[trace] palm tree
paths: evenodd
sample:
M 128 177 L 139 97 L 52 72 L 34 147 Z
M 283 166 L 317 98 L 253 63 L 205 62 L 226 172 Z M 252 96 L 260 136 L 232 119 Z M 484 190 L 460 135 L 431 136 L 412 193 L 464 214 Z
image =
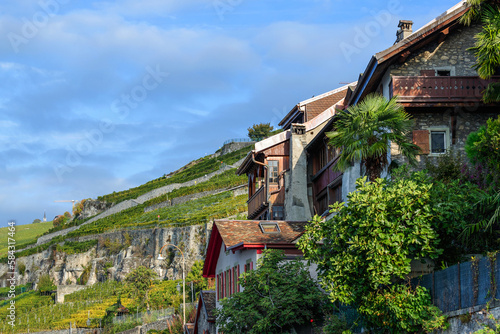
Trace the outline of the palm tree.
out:
M 480 18 L 483 25 L 483 30 L 474 37 L 476 41 L 474 47 L 468 49 L 474 52 L 476 58 L 476 62 L 474 68 L 482 79 L 488 79 L 495 75 L 500 65 L 500 3 L 496 0 L 467 0 L 470 8 L 461 18 L 461 22 L 466 25 L 470 25 L 475 20 Z M 500 83 L 490 83 L 483 94 L 483 100 L 488 103 L 500 101 Z
M 408 158 L 410 164 L 416 164 L 416 156 L 420 149 L 407 138 L 407 134 L 411 131 L 413 124 L 409 114 L 405 112 L 403 106 L 397 103 L 397 96 L 387 101 L 383 96 L 376 94 L 369 94 L 363 101 L 341 112 L 336 123 L 336 130 L 327 134 L 330 146 L 342 148 L 338 161 L 334 168 L 340 171 L 344 171 L 357 161 L 361 161 L 365 166 L 367 176 L 371 182 L 380 177 L 383 170 L 387 167 L 388 161 L 387 153 L 391 142 L 397 144 L 402 154 Z

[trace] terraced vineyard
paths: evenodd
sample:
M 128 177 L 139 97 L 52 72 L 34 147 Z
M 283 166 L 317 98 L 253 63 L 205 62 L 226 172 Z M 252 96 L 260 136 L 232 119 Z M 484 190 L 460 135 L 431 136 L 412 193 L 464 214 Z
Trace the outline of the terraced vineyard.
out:
M 109 203 L 118 203 L 128 199 L 134 199 L 150 191 L 170 184 L 179 183 L 183 183 L 200 177 L 220 169 L 221 164 L 231 165 L 244 157 L 253 148 L 249 146 L 222 156 L 216 157 L 209 156 L 201 158 L 188 164 L 188 167 L 177 173 L 169 177 L 165 176 L 155 179 L 137 187 L 122 191 L 98 197 L 98 200 L 105 201 Z
M 129 296 L 125 286 L 121 283 L 113 281 L 101 282 L 87 288 L 66 296 L 63 304 L 54 304 L 51 296 L 44 296 L 36 291 L 32 291 L 20 294 L 14 299 L 16 308 L 15 333 L 33 331 L 68 329 L 70 322 L 78 327 L 85 327 L 88 319 L 92 319 L 90 327 L 100 327 L 98 319 L 104 316 L 108 307 L 116 303 L 118 296 L 121 295 L 121 303 L 131 310 L 136 310 L 139 306 L 135 300 Z M 151 296 L 153 300 L 151 304 L 154 309 L 167 308 L 173 306 L 171 300 L 178 300 L 177 305 L 181 299 L 177 292 L 175 287 L 179 281 L 156 281 L 153 286 Z M 7 322 L 8 306 L 10 301 L 2 301 L 0 305 L 0 329 L 4 333 L 14 333 L 11 327 Z M 170 298 L 173 296 L 178 298 Z
M 16 232 L 15 236 L 16 242 L 16 248 L 20 248 L 24 245 L 29 243 L 36 242 L 37 237 L 41 235 L 47 231 L 52 227 L 52 221 L 48 222 L 43 222 L 35 224 L 20 225 L 16 225 Z M 8 227 L 2 227 L 0 230 L 0 257 L 6 256 L 8 248 Z

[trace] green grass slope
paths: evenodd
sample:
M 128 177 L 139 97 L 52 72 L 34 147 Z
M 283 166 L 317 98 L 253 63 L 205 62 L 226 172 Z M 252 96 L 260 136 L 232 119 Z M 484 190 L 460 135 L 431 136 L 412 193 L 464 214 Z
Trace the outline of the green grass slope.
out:
M 137 187 L 122 191 L 98 197 L 99 200 L 108 202 L 109 203 L 118 203 L 128 199 L 134 199 L 150 191 L 170 184 L 179 183 L 183 183 L 200 177 L 218 170 L 223 163 L 229 165 L 233 164 L 246 156 L 246 155 L 254 146 L 248 146 L 239 150 L 217 157 L 213 157 L 209 156 L 201 158 L 188 164 L 187 167 L 169 177 L 165 176 L 155 179 Z
M 36 241 L 37 237 L 41 235 L 47 231 L 52 227 L 52 221 L 48 222 L 44 222 L 35 224 L 20 225 L 16 225 L 16 229 L 14 238 L 16 242 L 15 245 L 17 249 L 21 248 L 23 244 L 28 244 Z M 10 237 L 8 227 L 0 228 L 0 257 L 6 256 L 8 249 L 8 238 Z

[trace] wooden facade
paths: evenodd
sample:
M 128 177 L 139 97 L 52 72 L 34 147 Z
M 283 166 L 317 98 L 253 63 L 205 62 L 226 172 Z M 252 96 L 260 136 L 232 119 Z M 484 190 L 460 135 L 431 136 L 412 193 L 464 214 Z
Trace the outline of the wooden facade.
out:
M 258 163 L 253 162 L 251 167 L 247 173 L 248 177 L 249 192 L 248 209 L 248 218 L 261 220 L 270 219 L 283 219 L 283 211 L 285 195 L 284 173 L 289 169 L 289 139 L 255 154 L 255 160 Z
M 307 150 L 309 158 L 308 167 L 312 189 L 314 213 L 321 215 L 327 213 L 330 205 L 336 202 L 342 201 L 342 172 L 334 171 L 333 167 L 337 162 L 340 151 L 338 148 L 333 148 L 328 145 L 328 139 L 324 133 L 332 130 L 333 119 L 308 147 Z

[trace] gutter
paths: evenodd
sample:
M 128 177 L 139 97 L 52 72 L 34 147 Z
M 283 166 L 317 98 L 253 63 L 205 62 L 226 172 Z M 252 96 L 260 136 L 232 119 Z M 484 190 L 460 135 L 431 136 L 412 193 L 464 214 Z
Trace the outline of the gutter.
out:
M 372 56 L 372 57 L 368 65 L 368 68 L 371 67 L 371 69 L 368 75 L 364 75 L 361 81 L 362 81 L 362 85 L 360 86 L 358 85 L 355 91 L 354 100 L 351 99 L 352 103 L 349 103 L 349 105 L 353 105 L 357 104 L 368 83 L 370 80 L 378 65 L 378 63 L 376 60 L 375 56 Z

